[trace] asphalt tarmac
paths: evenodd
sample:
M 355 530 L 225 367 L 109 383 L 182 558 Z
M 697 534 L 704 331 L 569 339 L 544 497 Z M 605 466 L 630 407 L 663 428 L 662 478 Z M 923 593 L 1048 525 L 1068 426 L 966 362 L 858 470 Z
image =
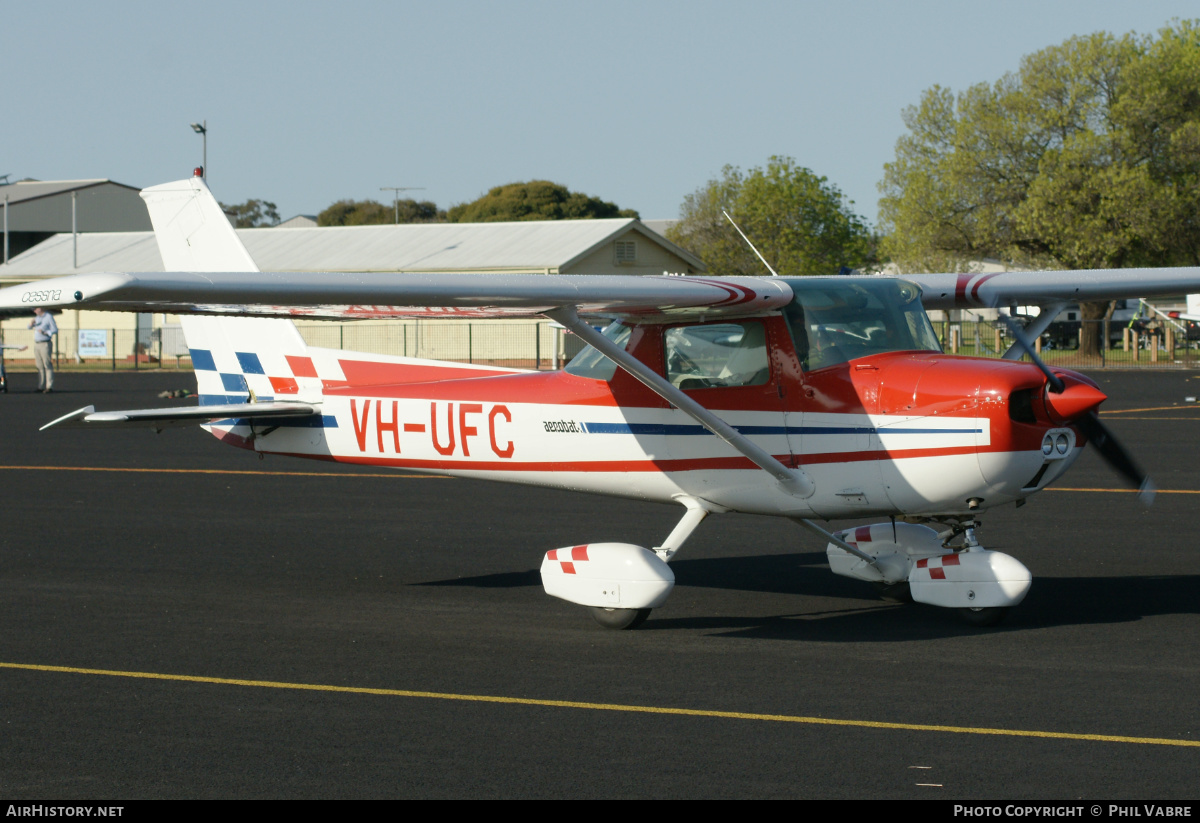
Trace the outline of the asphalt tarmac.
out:
M 155 407 L 163 389 L 194 388 L 189 372 L 60 376 L 56 394 L 33 393 L 34 374 L 11 374 L 12 393 L 0 396 L 4 520 L 0 528 L 0 798 L 718 798 L 1069 799 L 1196 799 L 1200 792 L 1200 554 L 1195 535 L 1200 489 L 1200 407 L 1183 400 L 1200 394 L 1200 377 L 1186 372 L 1094 373 L 1109 393 L 1107 422 L 1151 472 L 1162 492 L 1145 510 L 1094 455 L 1086 453 L 1056 489 L 985 517 L 980 539 L 1021 559 L 1035 574 L 1031 594 L 997 629 L 972 629 L 937 608 L 877 601 L 868 586 L 830 574 L 820 542 L 790 523 L 734 514 L 709 518 L 673 564 L 679 582 L 670 600 L 636 632 L 601 630 L 581 608 L 545 596 L 536 570 L 546 549 L 608 539 L 652 546 L 668 533 L 681 512 L 672 507 L 455 479 L 413 477 L 250 453 L 222 445 L 200 430 L 38 433 L 38 425 L 86 404 L 103 409 Z

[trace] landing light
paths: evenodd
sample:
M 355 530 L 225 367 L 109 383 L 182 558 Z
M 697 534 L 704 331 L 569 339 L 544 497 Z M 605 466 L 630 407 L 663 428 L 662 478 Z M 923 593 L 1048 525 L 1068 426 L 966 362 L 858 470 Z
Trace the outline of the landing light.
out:
M 1042 444 L 1042 451 L 1044 455 L 1048 456 L 1054 451 L 1054 438 L 1049 434 L 1044 436 Z
M 1055 446 L 1060 455 L 1065 455 L 1069 448 L 1069 440 L 1066 434 L 1059 434 L 1055 441 Z

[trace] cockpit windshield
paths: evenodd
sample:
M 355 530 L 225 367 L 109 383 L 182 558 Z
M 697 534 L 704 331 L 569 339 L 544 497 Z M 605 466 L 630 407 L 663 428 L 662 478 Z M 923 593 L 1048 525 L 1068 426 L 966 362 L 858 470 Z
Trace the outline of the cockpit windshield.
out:
M 898 279 L 843 279 L 817 278 L 789 279 L 788 283 L 796 295 L 785 310 L 793 340 L 802 366 L 807 372 L 869 355 L 895 351 L 941 351 L 940 345 L 920 300 L 920 289 L 914 284 Z

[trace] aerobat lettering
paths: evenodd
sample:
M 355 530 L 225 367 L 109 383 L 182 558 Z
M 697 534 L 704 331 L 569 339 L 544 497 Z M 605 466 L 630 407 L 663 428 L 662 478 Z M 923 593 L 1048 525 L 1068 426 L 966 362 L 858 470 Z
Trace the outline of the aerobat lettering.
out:
M 559 420 L 555 421 L 543 421 L 545 432 L 562 432 L 577 433 L 582 431 L 579 425 L 573 420 Z
M 402 419 L 407 415 L 411 418 L 411 404 L 402 413 L 399 401 L 374 399 L 350 399 L 350 412 L 359 452 L 366 452 L 369 447 L 380 453 L 402 454 L 402 436 L 409 448 L 416 444 L 413 437 L 428 438 L 438 455 L 471 457 L 473 447 L 478 457 L 484 440 L 496 456 L 507 459 L 513 456 L 515 444 L 506 434 L 506 424 L 512 423 L 512 414 L 505 404 L 487 405 L 481 403 L 429 402 L 428 418 L 422 413 L 420 419 Z

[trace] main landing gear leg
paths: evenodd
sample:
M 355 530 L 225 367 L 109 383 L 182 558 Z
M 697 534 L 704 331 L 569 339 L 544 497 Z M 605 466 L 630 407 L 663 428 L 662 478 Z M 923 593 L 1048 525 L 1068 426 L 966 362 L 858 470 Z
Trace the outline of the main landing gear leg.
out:
M 704 501 L 686 496 L 676 497 L 688 510 L 669 535 L 662 545 L 653 549 L 656 554 L 665 561 L 669 562 L 692 533 L 709 513 L 721 510 Z
M 1008 607 L 962 607 L 957 610 L 960 617 L 967 624 L 976 627 L 988 627 L 997 625 L 1003 620 L 1009 611 Z M 975 530 L 979 525 L 978 521 L 967 521 L 954 531 L 961 532 L 963 539 L 962 551 L 975 551 L 982 550 L 982 546 L 978 541 Z
M 718 510 L 712 505 L 694 498 L 684 496 L 677 498 L 688 510 L 661 546 L 656 547 L 652 550 L 664 561 L 669 562 L 696 528 L 710 512 Z M 606 628 L 618 630 L 632 630 L 641 625 L 649 616 L 652 610 L 648 608 L 634 609 L 591 607 L 590 612 L 597 623 Z

